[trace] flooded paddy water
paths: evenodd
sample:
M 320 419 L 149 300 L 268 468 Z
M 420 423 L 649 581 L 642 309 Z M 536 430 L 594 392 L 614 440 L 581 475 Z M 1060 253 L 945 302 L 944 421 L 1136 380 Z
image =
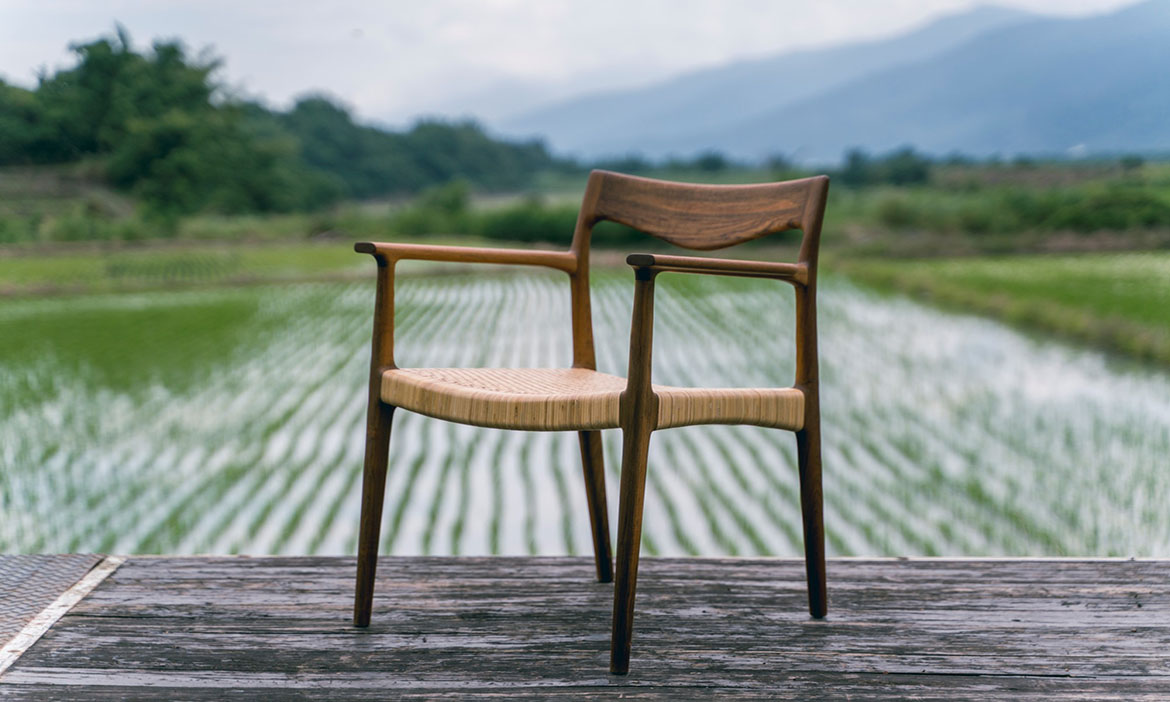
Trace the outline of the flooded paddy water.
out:
M 356 546 L 373 282 L 310 284 L 0 301 L 0 552 L 246 553 L 351 554 Z M 877 295 L 841 279 L 826 278 L 820 293 L 826 527 L 829 555 L 1170 555 L 1170 371 L 1115 364 L 1100 353 L 1021 334 L 994 321 L 939 311 L 902 298 Z M 591 547 L 576 437 L 567 433 L 504 432 L 449 424 L 402 411 L 395 416 L 382 548 L 393 554 L 585 554 Z M 794 435 L 772 429 L 720 426 L 665 430 L 652 436 L 644 525 L 645 553 L 664 555 L 801 555 Z M 403 366 L 565 366 L 570 358 L 567 285 L 561 275 L 405 276 L 399 281 L 398 363 Z M 654 381 L 674 385 L 790 385 L 794 369 L 792 290 L 767 281 L 663 276 L 658 287 Z M 594 320 L 600 371 L 624 374 L 633 288 L 628 271 L 594 274 Z M 611 523 L 616 522 L 620 433 L 605 432 Z

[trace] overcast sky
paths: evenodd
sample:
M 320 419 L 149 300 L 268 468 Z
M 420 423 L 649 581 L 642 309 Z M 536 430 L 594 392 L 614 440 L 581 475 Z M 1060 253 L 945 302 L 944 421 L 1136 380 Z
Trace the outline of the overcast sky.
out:
M 285 108 L 296 95 L 322 90 L 342 99 L 364 120 L 401 125 L 423 114 L 474 115 L 492 119 L 544 101 L 591 89 L 633 86 L 689 69 L 794 49 L 821 46 L 900 33 L 937 17 L 979 5 L 971 0 L 523 0 L 286 0 L 279 2 L 236 0 L 0 0 L 0 78 L 31 87 L 39 68 L 69 65 L 68 43 L 110 33 L 116 20 L 124 24 L 140 50 L 155 38 L 181 37 L 193 50 L 209 47 L 226 62 L 219 79 L 247 94 L 264 98 L 273 106 Z M 998 4 L 1049 14 L 1076 15 L 1113 10 L 1134 0 L 1004 0 Z

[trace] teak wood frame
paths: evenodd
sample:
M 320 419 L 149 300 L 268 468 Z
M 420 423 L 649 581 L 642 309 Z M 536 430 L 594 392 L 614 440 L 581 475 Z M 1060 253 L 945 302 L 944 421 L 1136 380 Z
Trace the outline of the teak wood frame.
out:
M 635 284 L 627 382 L 619 402 L 619 424 L 623 438 L 615 578 L 612 566 L 600 431 L 578 431 L 598 581 L 615 581 L 610 672 L 628 673 L 649 440 L 658 423 L 658 398 L 651 383 L 654 283 L 660 273 L 691 273 L 776 279 L 794 285 L 796 298 L 796 367 L 794 387 L 803 394 L 803 421 L 796 433 L 810 614 L 821 619 L 827 611 L 823 523 L 815 290 L 819 241 L 828 187 L 826 176 L 769 184 L 721 186 L 673 183 L 595 170 L 589 178 L 570 249 L 565 252 L 358 242 L 354 250 L 372 255 L 378 263 L 370 373 L 366 443 L 353 625 L 364 628 L 370 622 L 393 406 L 382 400 L 382 374 L 394 368 L 394 278 L 397 261 L 415 260 L 543 266 L 566 272 L 570 279 L 573 368 L 596 370 L 589 287 L 589 250 L 592 228 L 603 219 L 620 223 L 684 248 L 706 250 L 725 248 L 777 232 L 798 229 L 804 233 L 796 264 L 633 253 L 626 261 L 634 269 Z

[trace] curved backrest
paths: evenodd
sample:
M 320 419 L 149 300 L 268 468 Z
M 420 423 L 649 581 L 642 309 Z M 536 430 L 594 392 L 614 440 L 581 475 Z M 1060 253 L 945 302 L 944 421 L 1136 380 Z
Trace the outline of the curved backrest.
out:
M 819 230 L 826 178 L 822 176 L 777 183 L 742 185 L 704 185 L 677 183 L 602 171 L 593 171 L 590 176 L 574 241 L 574 251 L 588 251 L 588 238 L 594 224 L 604 219 L 626 225 L 683 248 L 699 250 L 721 249 L 778 232 L 801 229 L 808 235 L 811 229 Z
M 597 170 L 590 174 L 570 249 L 576 260 L 576 270 L 570 274 L 573 336 L 573 366 L 596 369 L 591 318 L 589 284 L 589 248 L 593 225 L 604 220 L 620 223 L 684 248 L 702 250 L 726 248 L 770 234 L 797 229 L 804 232 L 798 260 L 807 266 L 806 280 L 797 291 L 798 315 L 798 334 L 808 341 L 797 347 L 798 382 L 806 383 L 816 378 L 815 341 L 815 319 L 812 312 L 820 234 L 827 194 L 828 177 L 822 176 L 777 183 L 745 185 L 701 185 L 670 182 Z

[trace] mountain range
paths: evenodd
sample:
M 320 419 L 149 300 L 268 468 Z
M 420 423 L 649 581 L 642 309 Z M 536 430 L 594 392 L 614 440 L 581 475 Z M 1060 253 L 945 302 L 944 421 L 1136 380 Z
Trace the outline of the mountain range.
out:
M 971 155 L 1067 154 L 1170 151 L 1170 0 L 1149 0 L 1106 14 L 1070 18 L 1042 16 L 990 5 L 940 19 L 920 29 L 887 39 L 777 55 L 688 73 L 642 88 L 582 95 L 505 119 L 491 126 L 505 135 L 543 137 L 554 150 L 588 158 L 634 154 L 657 158 L 716 150 L 740 159 L 757 160 L 777 154 L 802 162 L 836 161 L 850 147 L 882 152 L 908 145 L 938 155 L 955 152 Z

